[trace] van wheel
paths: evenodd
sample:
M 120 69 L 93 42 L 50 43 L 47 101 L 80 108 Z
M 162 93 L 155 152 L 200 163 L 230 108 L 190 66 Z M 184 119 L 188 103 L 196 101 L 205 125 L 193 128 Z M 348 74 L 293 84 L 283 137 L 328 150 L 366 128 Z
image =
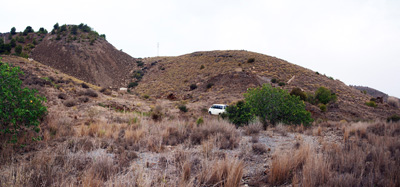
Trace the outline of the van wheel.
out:
M 209 111 L 210 116 L 211 114 L 211 112 Z

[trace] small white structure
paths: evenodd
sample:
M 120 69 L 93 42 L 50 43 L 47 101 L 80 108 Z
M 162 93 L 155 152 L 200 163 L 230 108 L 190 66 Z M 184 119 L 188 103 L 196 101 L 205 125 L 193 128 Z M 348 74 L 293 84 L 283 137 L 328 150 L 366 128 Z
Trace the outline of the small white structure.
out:
M 127 91 L 128 89 L 127 88 L 123 88 L 123 87 L 118 90 L 123 91 Z

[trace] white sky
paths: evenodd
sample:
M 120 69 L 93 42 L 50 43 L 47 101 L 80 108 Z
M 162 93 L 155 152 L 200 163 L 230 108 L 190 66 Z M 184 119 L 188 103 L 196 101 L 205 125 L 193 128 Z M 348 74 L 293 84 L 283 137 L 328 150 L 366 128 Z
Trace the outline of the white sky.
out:
M 122 49 L 133 57 L 149 57 L 157 55 L 157 42 L 160 42 L 160 56 L 176 56 L 197 51 L 242 49 L 261 53 L 277 57 L 343 81 L 347 84 L 368 86 L 400 98 L 400 78 L 398 74 L 400 67 L 400 1 L 396 0 L 253 0 L 195 0 L 133 0 L 129 1 L 117 0 L 110 1 L 96 0 L 71 0 L 62 2 L 51 0 L 8 0 L 2 2 L 2 7 L 0 11 L 0 32 L 9 32 L 13 25 L 19 31 L 23 31 L 27 25 L 34 27 L 35 31 L 42 27 L 50 31 L 55 23 L 64 24 L 73 24 L 86 23 L 101 34 L 106 34 L 108 41 L 118 49 Z

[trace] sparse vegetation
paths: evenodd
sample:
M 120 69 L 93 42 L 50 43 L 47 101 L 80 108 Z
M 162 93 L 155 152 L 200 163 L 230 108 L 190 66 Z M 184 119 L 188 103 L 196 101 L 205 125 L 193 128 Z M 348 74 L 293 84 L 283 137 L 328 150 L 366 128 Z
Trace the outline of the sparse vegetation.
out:
M 387 122 L 396 122 L 400 121 L 400 116 L 395 114 L 396 115 L 393 115 L 387 118 Z
M 191 84 L 190 86 L 190 90 L 195 90 L 197 87 L 197 85 L 195 84 Z
M 255 58 L 249 58 L 247 61 L 247 63 L 251 63 L 255 62 Z
M 208 83 L 206 87 L 208 89 L 212 88 L 214 85 L 213 83 Z
M 284 86 L 286 84 L 283 82 L 279 82 L 278 85 L 280 86 Z
M 377 105 L 374 101 L 369 101 L 365 103 L 366 105 L 370 107 L 375 107 L 373 108 L 377 107 Z
M 321 103 L 320 105 L 319 103 L 319 107 L 322 112 L 326 112 L 327 110 L 327 106 L 326 105 Z
M 185 113 L 189 111 L 188 110 L 186 106 L 187 105 L 179 105 L 178 107 L 180 111 Z
M 277 79 L 276 78 L 272 78 L 274 79 L 271 79 L 271 83 L 277 83 Z

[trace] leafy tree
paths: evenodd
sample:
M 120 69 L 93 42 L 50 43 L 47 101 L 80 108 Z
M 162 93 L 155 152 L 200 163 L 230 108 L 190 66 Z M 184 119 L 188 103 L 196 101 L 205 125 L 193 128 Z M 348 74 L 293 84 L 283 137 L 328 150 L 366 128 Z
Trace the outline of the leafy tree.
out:
M 250 89 L 245 95 L 245 102 L 250 106 L 252 114 L 258 116 L 265 129 L 268 124 L 268 122 L 274 125 L 279 122 L 282 122 L 286 124 L 297 124 L 309 125 L 313 120 L 311 117 L 311 113 L 305 110 L 305 106 L 304 102 L 299 99 L 299 97 L 290 95 L 287 91 L 279 88 L 274 88 L 270 85 L 265 84 L 259 88 Z
M 65 24 L 60 27 L 60 32 L 68 31 L 67 30 L 67 25 Z
M 78 31 L 78 26 L 74 25 L 73 25 L 71 29 L 71 34 L 76 35 Z
M 16 28 L 14 27 L 12 27 L 10 33 L 11 35 L 15 35 L 16 33 Z
M 248 105 L 243 101 L 239 101 L 235 104 L 230 106 L 229 105 L 226 109 L 227 116 L 230 122 L 238 126 L 248 125 L 250 121 L 254 119 L 254 115 L 251 113 L 251 109 L 249 105 Z
M 333 93 L 328 89 L 324 87 L 319 87 L 315 93 L 315 98 L 320 102 L 324 104 L 327 104 L 332 101 L 333 102 L 335 102 L 337 98 L 335 94 Z
M 34 31 L 31 26 L 27 26 L 23 33 L 24 37 L 25 36 L 29 33 L 35 32 Z
M 59 26 L 59 24 L 57 22 L 53 27 L 54 30 L 58 30 Z
M 42 27 L 41 27 L 38 32 L 38 33 L 42 34 L 46 34 L 49 32 L 47 30 Z
M 22 46 L 21 45 L 17 45 L 15 48 L 15 53 L 18 55 L 22 53 Z
M 7 64 L 0 61 L 0 135 L 8 134 L 12 135 L 12 142 L 16 142 L 16 138 L 19 133 L 24 130 L 28 129 L 32 129 L 38 133 L 40 129 L 38 127 L 40 122 L 39 120 L 46 114 L 47 110 L 43 103 L 47 100 L 43 97 L 37 96 L 37 91 L 32 89 L 26 88 L 21 87 L 22 82 L 18 76 L 24 73 L 17 67 L 11 67 Z
M 25 41 L 24 37 L 23 36 L 19 36 L 18 38 L 17 36 L 17 41 L 20 43 L 24 43 Z
M 106 35 L 105 34 L 101 34 L 100 37 L 104 39 L 105 41 L 106 39 Z

